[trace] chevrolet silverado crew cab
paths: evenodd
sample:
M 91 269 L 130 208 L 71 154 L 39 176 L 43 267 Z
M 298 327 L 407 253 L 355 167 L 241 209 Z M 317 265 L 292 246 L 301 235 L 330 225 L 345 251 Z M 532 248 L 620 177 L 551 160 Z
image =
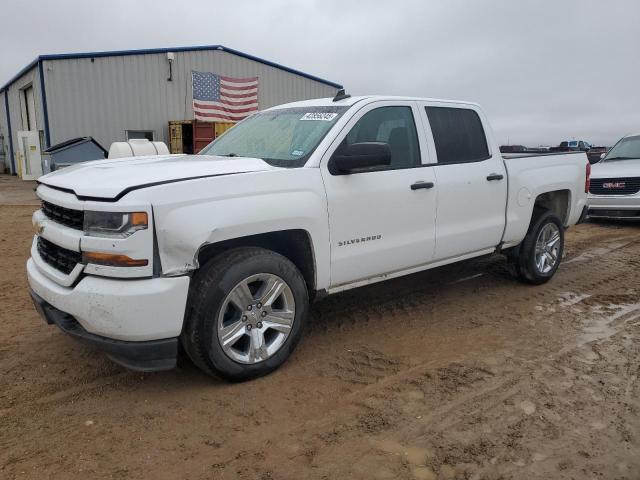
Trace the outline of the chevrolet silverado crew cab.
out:
M 311 300 L 348 289 L 479 256 L 502 252 L 512 261 L 521 280 L 538 285 L 552 278 L 562 259 L 565 229 L 582 218 L 588 187 L 589 165 L 584 152 L 503 158 L 480 106 L 472 103 L 397 97 L 350 97 L 340 92 L 336 97 L 286 104 L 262 111 L 239 123 L 196 155 L 171 155 L 92 161 L 41 176 L 37 192 L 43 207 L 32 215 L 36 232 L 26 268 L 35 306 L 48 323 L 103 349 L 112 360 L 135 370 L 160 370 L 174 367 L 180 346 L 204 372 L 232 380 L 243 380 L 270 373 L 284 362 L 300 339 L 306 324 Z

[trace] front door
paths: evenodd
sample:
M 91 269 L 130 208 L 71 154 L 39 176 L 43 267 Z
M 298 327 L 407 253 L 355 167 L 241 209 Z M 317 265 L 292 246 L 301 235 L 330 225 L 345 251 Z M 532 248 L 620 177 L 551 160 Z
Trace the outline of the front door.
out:
M 425 166 L 428 162 L 428 151 L 424 136 L 416 126 L 420 121 L 416 105 L 411 102 L 377 102 L 363 107 L 349 122 L 324 156 L 321 167 L 328 200 L 331 253 L 331 286 L 334 287 L 426 264 L 433 258 L 435 242 L 436 188 L 433 167 Z M 383 142 L 389 144 L 391 152 L 391 165 L 344 175 L 332 175 L 326 167 L 331 155 L 343 145 L 361 142 Z M 415 188 L 420 181 L 432 188 Z
M 39 131 L 17 131 L 18 143 L 18 158 L 21 178 L 24 180 L 37 180 L 43 173 L 41 159 Z

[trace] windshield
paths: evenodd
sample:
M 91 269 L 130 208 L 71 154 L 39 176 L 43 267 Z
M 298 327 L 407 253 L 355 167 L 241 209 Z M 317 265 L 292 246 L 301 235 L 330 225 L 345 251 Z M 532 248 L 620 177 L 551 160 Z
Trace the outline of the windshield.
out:
M 311 106 L 270 110 L 257 113 L 227 131 L 221 136 L 202 150 L 199 155 L 237 156 L 259 158 L 275 166 L 288 167 L 299 167 L 304 165 L 311 154 L 330 129 L 349 107 L 345 106 Z
M 632 159 L 640 159 L 640 134 L 635 136 L 625 137 L 618 142 L 607 154 L 602 161 L 612 161 Z

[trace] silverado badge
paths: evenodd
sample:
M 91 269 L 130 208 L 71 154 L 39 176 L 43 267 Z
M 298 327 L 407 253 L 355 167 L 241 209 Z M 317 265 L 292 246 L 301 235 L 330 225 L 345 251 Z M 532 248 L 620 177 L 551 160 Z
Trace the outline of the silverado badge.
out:
M 340 247 L 348 245 L 362 243 L 371 241 L 380 240 L 382 237 L 381 233 L 376 235 L 372 235 L 370 236 L 351 239 L 340 241 L 338 243 L 338 247 Z

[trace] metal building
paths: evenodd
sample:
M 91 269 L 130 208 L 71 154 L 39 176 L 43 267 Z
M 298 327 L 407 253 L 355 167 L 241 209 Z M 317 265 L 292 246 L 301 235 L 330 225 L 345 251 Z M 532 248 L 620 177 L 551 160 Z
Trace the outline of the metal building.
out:
M 78 137 L 93 137 L 106 149 L 113 141 L 124 141 L 134 138 L 148 138 L 170 144 L 169 125 L 190 125 L 193 121 L 191 71 L 203 71 L 234 77 L 259 77 L 258 102 L 260 109 L 292 101 L 333 96 L 342 85 L 219 45 L 205 46 L 49 55 L 39 56 L 0 88 L 0 163 L 4 159 L 5 169 L 29 179 L 38 176 L 37 168 L 41 163 L 41 151 L 54 144 Z M 220 125 L 211 131 L 211 138 L 227 127 Z M 194 123 L 191 135 L 200 130 Z M 181 132 L 177 130 L 170 135 L 174 137 Z

